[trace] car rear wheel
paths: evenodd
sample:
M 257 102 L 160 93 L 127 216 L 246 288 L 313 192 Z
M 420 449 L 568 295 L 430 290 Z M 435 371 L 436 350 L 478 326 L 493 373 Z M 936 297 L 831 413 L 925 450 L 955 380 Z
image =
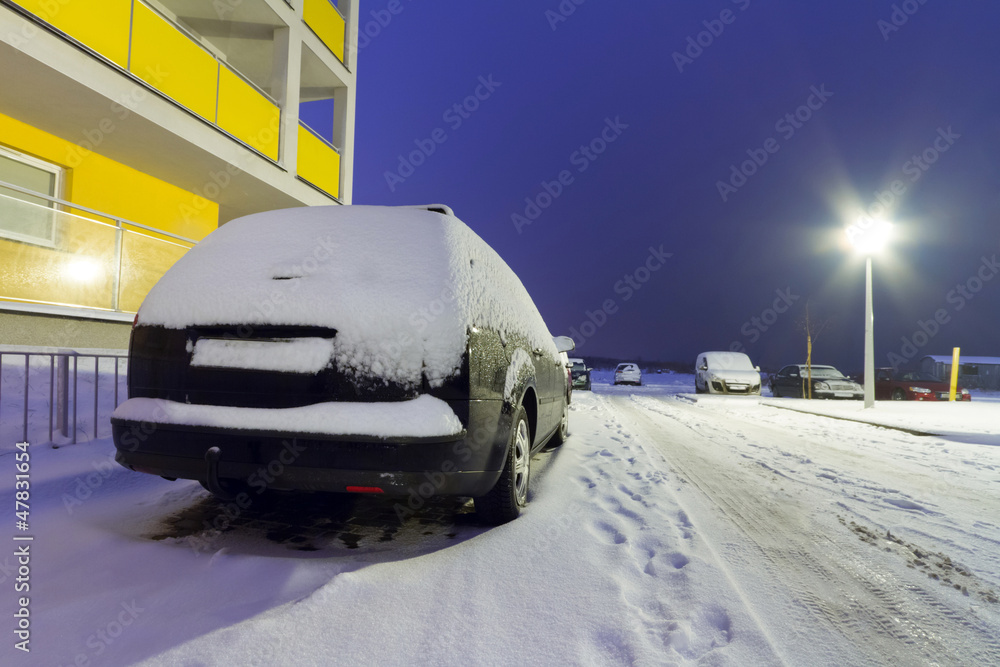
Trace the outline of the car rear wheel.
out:
M 559 427 L 549 442 L 549 448 L 553 448 L 561 446 L 566 440 L 569 434 L 568 427 L 568 423 L 569 411 L 568 404 L 564 404 L 563 413 Z
M 519 406 L 515 412 L 505 465 L 500 477 L 492 489 L 483 496 L 474 498 L 474 504 L 478 515 L 484 522 L 495 525 L 503 524 L 517 518 L 527 502 L 527 491 L 530 474 L 531 436 L 525 409 Z
M 898 388 L 893 391 L 892 396 L 892 400 L 896 400 L 898 401 L 905 400 L 905 396 L 904 391 Z

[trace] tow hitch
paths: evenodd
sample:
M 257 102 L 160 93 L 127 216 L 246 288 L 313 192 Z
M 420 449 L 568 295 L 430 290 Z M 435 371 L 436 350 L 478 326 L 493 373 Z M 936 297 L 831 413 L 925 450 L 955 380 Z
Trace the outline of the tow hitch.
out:
M 205 485 L 212 494 L 221 499 L 227 500 L 231 500 L 236 496 L 223 487 L 218 475 L 218 466 L 221 455 L 221 451 L 219 447 L 213 446 L 206 451 L 205 458 L 207 464 Z

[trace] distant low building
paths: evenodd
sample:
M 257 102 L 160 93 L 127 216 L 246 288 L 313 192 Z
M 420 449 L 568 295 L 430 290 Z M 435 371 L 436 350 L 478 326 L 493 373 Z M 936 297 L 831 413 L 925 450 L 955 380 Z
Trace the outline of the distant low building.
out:
M 959 359 L 959 374 L 958 381 L 959 385 L 968 388 L 990 390 L 1000 390 L 1000 357 L 967 356 L 963 355 Z M 927 355 L 921 359 L 921 371 L 933 373 L 946 382 L 950 380 L 952 369 L 952 355 Z

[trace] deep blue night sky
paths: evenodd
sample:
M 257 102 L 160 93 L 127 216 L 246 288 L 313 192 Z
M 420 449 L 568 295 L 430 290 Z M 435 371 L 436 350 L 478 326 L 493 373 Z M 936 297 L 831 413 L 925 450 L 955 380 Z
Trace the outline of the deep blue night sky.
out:
M 967 354 L 1000 356 L 1000 267 L 990 262 L 1000 251 L 1000 6 L 968 0 L 885 1 L 717 0 L 713 2 L 522 0 L 494 3 L 453 0 L 362 0 L 360 41 L 354 199 L 357 204 L 447 203 L 517 271 L 555 335 L 575 330 L 585 338 L 577 354 L 692 362 L 697 352 L 741 346 L 765 369 L 805 360 L 805 340 L 798 328 L 808 297 L 811 316 L 830 323 L 817 338 L 813 363 L 832 363 L 849 373 L 863 366 L 864 264 L 847 249 L 843 228 L 883 195 L 898 235 L 889 252 L 875 259 L 876 366 L 910 356 L 948 354 L 956 344 Z M 435 150 L 411 171 L 399 161 L 419 148 Z M 932 337 L 918 334 L 911 349 L 903 344 L 937 315 Z M 744 182 L 730 171 L 755 156 Z M 452 107 L 471 97 L 461 115 Z M 731 184 L 723 202 L 719 181 Z M 662 246 L 669 259 L 650 258 Z M 527 199 L 547 207 L 528 211 Z

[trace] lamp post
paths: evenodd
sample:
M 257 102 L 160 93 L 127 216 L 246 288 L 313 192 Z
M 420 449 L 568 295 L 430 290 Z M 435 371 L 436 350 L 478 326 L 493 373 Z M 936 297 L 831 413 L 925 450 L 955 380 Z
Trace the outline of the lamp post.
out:
M 864 409 L 874 407 L 874 351 L 873 318 L 872 275 L 872 260 L 869 253 L 866 257 L 866 296 L 865 329 L 864 374 Z
M 857 252 L 866 255 L 866 300 L 865 323 L 864 380 L 864 409 L 872 408 L 874 404 L 874 352 L 872 278 L 872 255 L 880 251 L 887 243 L 891 235 L 892 225 L 884 220 L 876 220 L 864 215 L 859 221 L 848 227 L 846 231 L 849 239 Z

